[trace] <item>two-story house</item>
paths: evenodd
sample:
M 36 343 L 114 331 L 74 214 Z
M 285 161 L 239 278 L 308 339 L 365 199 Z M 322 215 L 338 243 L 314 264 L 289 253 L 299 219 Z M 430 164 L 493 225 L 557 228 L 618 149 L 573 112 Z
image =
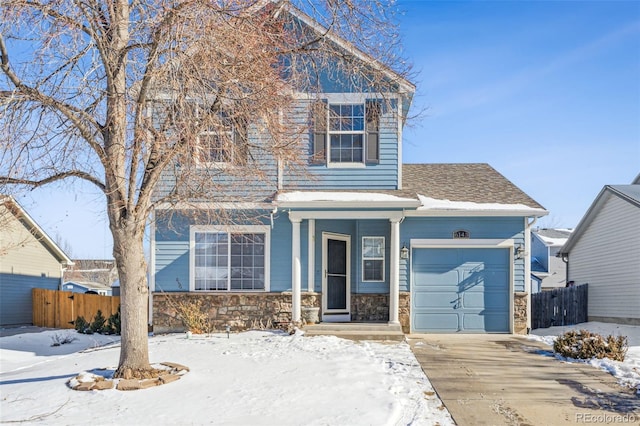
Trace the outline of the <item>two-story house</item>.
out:
M 271 160 L 272 185 L 259 184 L 264 196 L 260 202 L 202 200 L 182 207 L 170 206 L 157 210 L 151 232 L 151 269 L 152 320 L 155 332 L 183 329 L 174 309 L 176 301 L 199 299 L 218 328 L 245 329 L 255 324 L 298 323 L 309 309 L 317 308 L 320 322 L 379 322 L 401 325 L 404 332 L 526 332 L 529 327 L 530 225 L 533 218 L 547 214 L 544 208 L 487 164 L 402 164 L 402 130 L 415 88 L 413 84 L 389 69 L 380 69 L 398 86 L 395 93 L 364 92 L 332 73 L 326 73 L 320 92 L 295 94 L 297 106 L 289 111 L 289 121 L 306 124 L 304 167 L 291 168 Z M 223 208 L 231 216 L 248 219 L 214 223 L 199 219 L 193 209 Z M 259 127 L 248 124 L 243 138 L 260 142 Z M 218 153 L 215 160 L 233 162 L 230 153 Z M 366 55 L 350 45 L 350 53 L 368 62 Z M 343 40 L 335 41 L 341 46 L 349 44 Z

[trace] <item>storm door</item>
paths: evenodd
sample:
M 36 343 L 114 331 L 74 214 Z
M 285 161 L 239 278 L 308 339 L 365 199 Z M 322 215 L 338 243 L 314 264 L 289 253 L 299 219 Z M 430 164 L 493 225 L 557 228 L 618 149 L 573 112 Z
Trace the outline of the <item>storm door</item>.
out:
M 323 313 L 331 315 L 339 315 L 340 317 L 335 316 L 333 319 L 343 321 L 349 321 L 350 303 L 350 235 L 323 233 Z M 328 319 L 323 315 L 323 320 Z

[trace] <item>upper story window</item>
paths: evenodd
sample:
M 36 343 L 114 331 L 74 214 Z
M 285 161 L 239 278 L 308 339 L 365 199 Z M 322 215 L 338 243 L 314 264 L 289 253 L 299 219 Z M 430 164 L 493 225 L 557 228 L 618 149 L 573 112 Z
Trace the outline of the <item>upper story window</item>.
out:
M 323 101 L 316 102 L 313 107 L 313 137 L 311 161 L 316 164 L 339 165 L 348 166 L 379 162 L 379 136 L 380 102 L 373 100 L 362 103 L 352 104 L 329 104 Z
M 203 165 L 213 164 L 230 165 L 241 165 L 246 163 L 247 157 L 246 124 L 243 120 L 231 117 L 229 114 L 223 111 L 211 116 L 203 117 L 202 129 L 198 134 L 195 154 L 195 158 L 198 164 Z

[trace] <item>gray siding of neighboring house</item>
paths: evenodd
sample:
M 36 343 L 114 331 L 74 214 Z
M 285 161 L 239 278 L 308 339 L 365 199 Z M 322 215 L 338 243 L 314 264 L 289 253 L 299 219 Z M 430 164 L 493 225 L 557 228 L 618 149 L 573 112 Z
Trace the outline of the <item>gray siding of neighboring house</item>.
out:
M 32 288 L 58 289 L 61 281 L 61 268 L 60 264 L 49 250 L 33 235 L 26 229 L 23 223 L 12 215 L 3 227 L 0 237 L 4 254 L 0 256 L 0 325 L 32 324 L 32 299 L 31 292 Z
M 53 290 L 58 290 L 60 283 L 59 278 L 52 278 L 13 274 L 6 274 L 2 273 L 0 276 L 0 326 L 32 324 L 32 289 L 37 288 Z
M 588 314 L 590 319 L 611 320 L 640 324 L 640 209 L 615 195 L 605 194 L 604 204 L 588 227 L 569 253 L 569 279 L 578 284 L 589 283 L 589 299 Z

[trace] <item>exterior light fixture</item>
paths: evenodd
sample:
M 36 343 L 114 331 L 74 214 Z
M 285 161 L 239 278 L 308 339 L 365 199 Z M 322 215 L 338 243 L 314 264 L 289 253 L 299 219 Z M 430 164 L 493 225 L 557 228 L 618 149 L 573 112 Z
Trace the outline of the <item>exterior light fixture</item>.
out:
M 520 259 L 524 258 L 525 254 L 525 253 L 523 245 L 519 245 L 514 248 L 514 255 L 515 259 Z
M 409 250 L 406 246 L 406 244 L 403 244 L 403 246 L 400 251 L 400 258 L 403 259 L 408 259 L 409 257 Z

